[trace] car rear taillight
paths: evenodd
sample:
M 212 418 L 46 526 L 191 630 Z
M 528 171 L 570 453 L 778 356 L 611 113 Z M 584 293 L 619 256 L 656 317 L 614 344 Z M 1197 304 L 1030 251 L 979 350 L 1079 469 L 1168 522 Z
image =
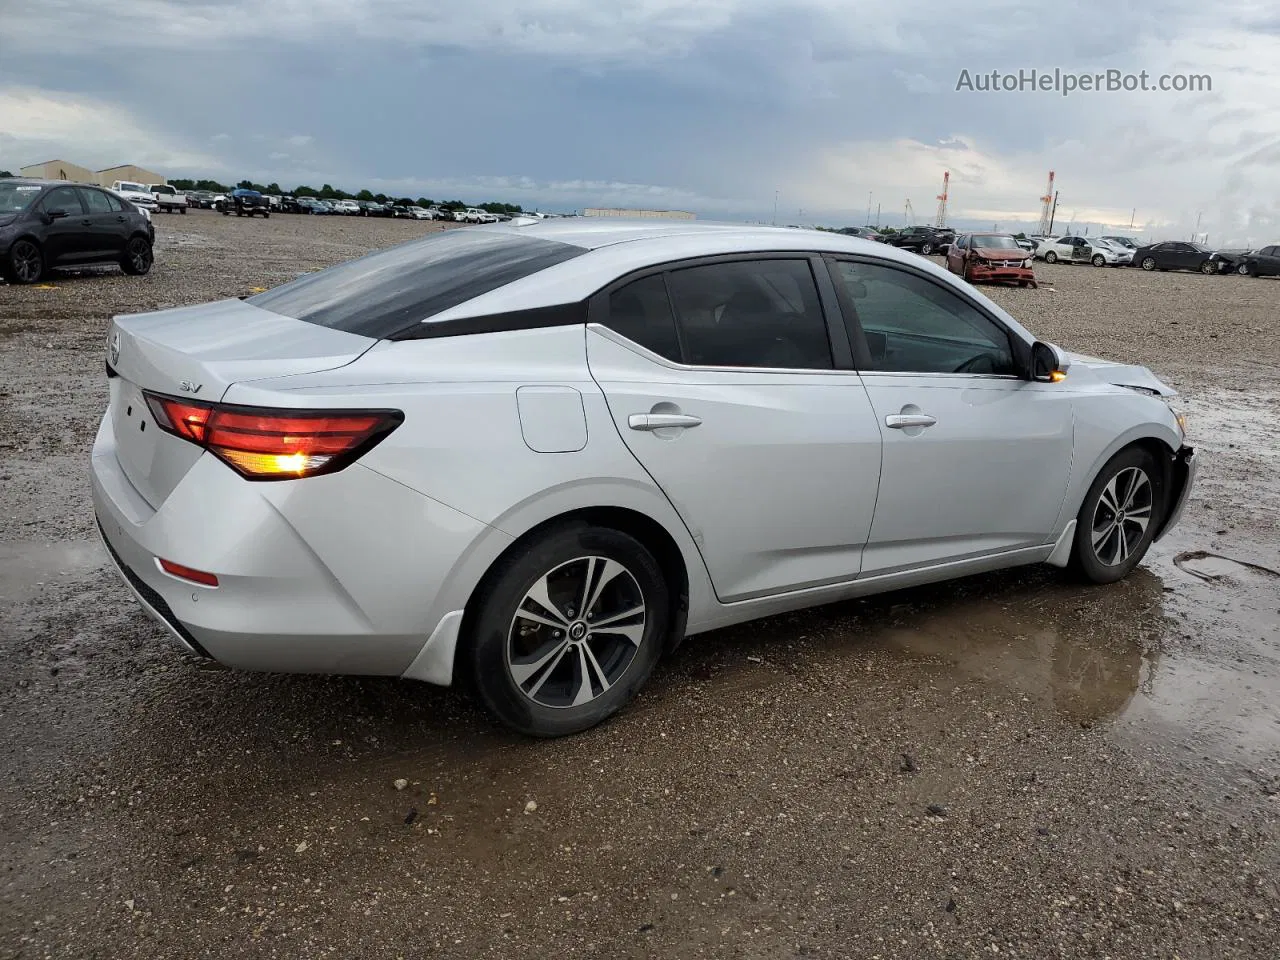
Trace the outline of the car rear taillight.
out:
M 403 413 L 393 410 L 296 410 L 250 407 L 196 402 L 145 391 L 146 402 L 159 428 L 208 450 L 249 480 L 282 480 L 314 476 L 339 471 L 372 448 L 403 421 Z

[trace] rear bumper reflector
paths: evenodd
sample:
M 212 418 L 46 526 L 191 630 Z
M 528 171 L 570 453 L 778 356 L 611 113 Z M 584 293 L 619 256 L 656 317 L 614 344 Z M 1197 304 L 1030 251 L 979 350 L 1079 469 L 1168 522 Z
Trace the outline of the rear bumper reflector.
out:
M 189 581 L 203 586 L 215 588 L 218 586 L 218 579 L 215 574 L 198 570 L 161 558 L 156 558 L 160 569 L 171 576 Z

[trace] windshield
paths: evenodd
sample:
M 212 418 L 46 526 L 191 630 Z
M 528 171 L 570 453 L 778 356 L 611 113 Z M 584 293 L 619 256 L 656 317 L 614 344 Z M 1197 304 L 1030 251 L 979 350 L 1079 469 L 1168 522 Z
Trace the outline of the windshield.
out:
M 128 182 L 121 182 L 119 189 L 121 191 L 126 191 L 146 193 L 150 193 L 150 190 L 145 186 L 141 184 Z
M 971 247 L 976 248 L 1020 249 L 1013 236 L 1001 235 L 976 235 L 972 238 Z
M 564 243 L 509 234 L 459 230 L 439 233 L 378 252 L 297 279 L 246 300 L 251 304 L 282 315 L 369 337 L 384 338 L 409 330 L 416 324 L 454 306 L 586 252 L 584 248 Z
M 8 183 L 0 183 L 0 214 L 22 212 L 42 190 L 42 186 L 34 184 Z

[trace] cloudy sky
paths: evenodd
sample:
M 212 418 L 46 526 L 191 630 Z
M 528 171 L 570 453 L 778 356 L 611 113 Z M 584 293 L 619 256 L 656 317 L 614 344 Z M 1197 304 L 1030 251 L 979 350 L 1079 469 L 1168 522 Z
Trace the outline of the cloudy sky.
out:
M 397 0 L 116 0 L 107 6 L 88 0 L 0 1 L 0 169 L 58 157 L 96 168 L 132 161 L 170 175 L 303 183 L 477 201 L 501 199 L 557 211 L 599 205 L 690 209 L 705 217 L 770 220 L 787 223 L 860 224 L 880 204 L 882 223 L 901 224 L 907 198 L 921 222 L 932 219 L 944 169 L 951 172 L 951 221 L 961 225 L 1034 225 L 1049 169 L 1057 172 L 1059 226 L 1135 224 L 1161 236 L 1190 233 L 1198 217 L 1213 242 L 1280 240 L 1280 7 L 1271 0 L 1166 0 L 1160 4 L 983 0 L 922 4 L 893 0 Z M 1034 70 L 1078 73 L 1209 74 L 1210 92 L 980 92 L 955 89 L 963 70 L 973 76 Z

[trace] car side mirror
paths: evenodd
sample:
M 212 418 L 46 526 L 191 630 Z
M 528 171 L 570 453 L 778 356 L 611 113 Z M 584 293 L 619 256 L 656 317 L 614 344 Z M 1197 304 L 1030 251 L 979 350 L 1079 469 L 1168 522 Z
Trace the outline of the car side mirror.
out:
M 1035 382 L 1056 383 L 1066 378 L 1066 364 L 1056 349 L 1049 344 L 1038 341 L 1032 345 L 1030 368 L 1030 379 Z
M 59 209 L 54 210 L 45 211 L 45 217 L 50 221 L 51 221 L 67 217 L 67 211 Z

